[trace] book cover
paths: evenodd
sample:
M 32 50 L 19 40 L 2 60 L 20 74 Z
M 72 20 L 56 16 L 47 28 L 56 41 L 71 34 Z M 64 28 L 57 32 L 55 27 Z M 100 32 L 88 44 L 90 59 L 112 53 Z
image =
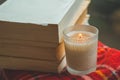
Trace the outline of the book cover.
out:
M 43 0 L 44 1 L 39 0 L 33 1 L 35 0 L 22 0 L 18 1 L 14 0 L 8 0 L 0 6 L 0 38 L 6 38 L 22 40 L 42 41 L 48 42 L 52 42 L 56 44 L 57 46 L 62 40 L 62 32 L 65 27 L 75 24 L 77 20 L 83 11 L 84 8 L 81 6 L 86 5 L 86 7 L 87 7 L 90 1 L 88 0 L 51 0 L 53 1 Z

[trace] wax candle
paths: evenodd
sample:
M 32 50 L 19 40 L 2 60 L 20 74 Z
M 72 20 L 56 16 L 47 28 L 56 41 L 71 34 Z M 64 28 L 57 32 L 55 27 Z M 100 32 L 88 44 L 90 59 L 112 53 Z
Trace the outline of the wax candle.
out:
M 95 33 L 88 31 L 88 28 L 87 31 L 85 30 L 76 30 L 68 31 L 65 35 L 65 40 L 64 38 L 65 46 L 66 58 L 67 62 L 67 66 L 68 72 L 70 72 L 72 74 L 84 74 L 94 71 L 96 69 L 97 53 L 97 43 L 98 39 L 97 38 L 96 33 Z M 87 27 L 89 28 L 91 27 Z

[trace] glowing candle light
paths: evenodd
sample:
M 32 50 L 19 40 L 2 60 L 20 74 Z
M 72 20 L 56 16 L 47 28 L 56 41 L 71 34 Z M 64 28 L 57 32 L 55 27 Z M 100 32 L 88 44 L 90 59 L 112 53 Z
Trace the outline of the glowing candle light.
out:
M 96 29 L 96 28 L 89 26 L 87 26 L 88 28 L 87 30 L 90 28 L 94 28 L 92 29 L 96 31 L 96 32 L 92 31 L 94 32 L 84 30 L 80 30 L 78 29 L 76 30 L 72 29 L 72 31 L 65 31 L 68 29 L 64 30 L 64 36 L 65 48 L 66 54 L 67 66 L 68 64 L 67 68 L 68 72 L 70 72 L 72 74 L 85 74 L 90 72 L 96 69 L 97 53 L 97 41 L 98 41 L 97 37 L 98 31 Z M 86 27 L 86 26 L 82 26 L 85 27 Z

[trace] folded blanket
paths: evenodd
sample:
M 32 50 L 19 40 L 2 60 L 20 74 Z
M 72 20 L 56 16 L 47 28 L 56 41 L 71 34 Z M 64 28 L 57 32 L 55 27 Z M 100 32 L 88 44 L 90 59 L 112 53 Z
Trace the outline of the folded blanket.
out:
M 92 72 L 89 74 L 79 76 L 75 76 L 70 74 L 66 71 L 66 68 L 61 74 L 45 73 L 34 71 L 29 71 L 13 70 L 1 70 L 0 73 L 1 71 L 0 76 L 0 80 L 120 80 L 120 50 L 119 50 L 112 48 L 109 47 L 100 42 L 98 44 L 98 56 L 97 67 L 96 71 Z

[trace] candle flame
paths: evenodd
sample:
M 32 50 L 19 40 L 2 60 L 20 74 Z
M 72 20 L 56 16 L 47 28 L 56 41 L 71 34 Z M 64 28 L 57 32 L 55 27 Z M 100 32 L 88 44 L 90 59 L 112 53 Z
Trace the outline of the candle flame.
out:
M 77 35 L 80 37 L 78 38 L 82 38 L 83 35 L 81 33 Z

